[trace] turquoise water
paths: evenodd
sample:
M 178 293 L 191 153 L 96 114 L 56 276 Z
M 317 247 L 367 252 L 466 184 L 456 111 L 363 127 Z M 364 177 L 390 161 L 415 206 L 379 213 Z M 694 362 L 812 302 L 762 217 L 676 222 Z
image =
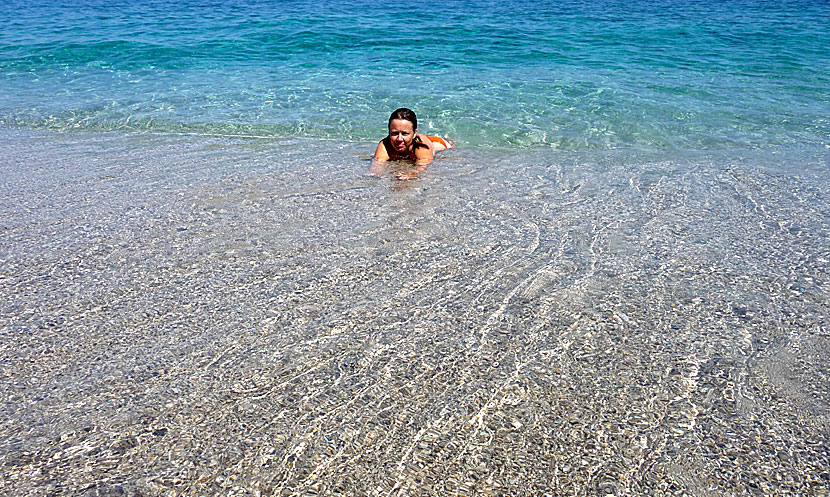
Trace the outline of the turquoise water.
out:
M 703 150 L 822 148 L 830 147 L 830 6 L 824 1 L 778 2 L 751 1 L 527 2 L 445 1 L 406 5 L 358 1 L 304 2 L 126 1 L 28 2 L 13 0 L 0 7 L 0 125 L 61 130 L 111 130 L 276 137 L 319 137 L 361 142 L 382 137 L 388 114 L 399 105 L 414 108 L 421 118 L 421 130 L 448 135 L 463 147 L 588 149 Z

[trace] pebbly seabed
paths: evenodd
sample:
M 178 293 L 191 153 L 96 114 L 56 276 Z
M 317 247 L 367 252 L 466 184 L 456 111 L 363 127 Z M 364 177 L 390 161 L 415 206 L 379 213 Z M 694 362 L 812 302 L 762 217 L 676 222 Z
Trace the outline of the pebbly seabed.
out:
M 828 290 L 830 199 L 826 152 L 658 155 L 631 151 L 592 152 L 453 150 L 442 155 L 416 182 L 366 176 L 371 148 L 359 143 L 106 133 L 64 133 L 3 129 L 0 141 L 0 293 L 0 494 L 20 495 L 826 495 L 830 486 L 830 300 Z

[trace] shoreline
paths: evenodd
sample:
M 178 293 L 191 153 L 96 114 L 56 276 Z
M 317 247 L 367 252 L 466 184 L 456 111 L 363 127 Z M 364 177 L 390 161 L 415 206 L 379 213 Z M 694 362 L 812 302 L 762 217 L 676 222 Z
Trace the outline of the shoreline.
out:
M 3 207 L 2 344 L 2 489 L 11 493 L 67 492 L 186 493 L 385 495 L 398 491 L 424 495 L 469 494 L 741 493 L 752 487 L 769 494 L 828 492 L 830 380 L 825 366 L 828 348 L 828 182 L 820 150 L 810 170 L 794 171 L 730 162 L 619 161 L 608 154 L 526 152 L 510 154 L 461 150 L 436 161 L 433 172 L 403 186 L 388 178 L 369 178 L 361 144 L 288 146 L 219 139 L 123 136 L 40 136 L 3 130 L 3 187 L 12 197 Z

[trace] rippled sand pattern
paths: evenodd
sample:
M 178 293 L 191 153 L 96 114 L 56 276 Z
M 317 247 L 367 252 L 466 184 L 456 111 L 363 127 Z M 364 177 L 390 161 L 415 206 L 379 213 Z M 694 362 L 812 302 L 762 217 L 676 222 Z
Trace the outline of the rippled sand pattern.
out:
M 267 144 L 170 138 L 5 133 L 0 169 L 3 178 L 0 329 L 0 493 L 7 495 L 697 495 L 826 495 L 830 481 L 830 395 L 828 295 L 830 207 L 826 168 L 785 175 L 744 163 L 721 164 L 708 160 L 636 161 L 622 154 L 578 160 L 547 152 L 516 157 L 452 150 L 416 182 L 365 177 L 365 151 L 355 145 Z

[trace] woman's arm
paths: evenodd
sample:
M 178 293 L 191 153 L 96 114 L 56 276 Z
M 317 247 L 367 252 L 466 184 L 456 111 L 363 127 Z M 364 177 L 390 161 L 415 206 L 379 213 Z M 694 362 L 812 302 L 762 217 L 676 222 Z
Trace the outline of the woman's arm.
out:
M 420 145 L 415 146 L 414 151 L 416 164 L 423 164 L 425 165 L 432 161 L 434 157 L 434 145 L 427 135 L 418 133 L 416 138 L 420 141 Z
M 372 175 L 381 176 L 384 171 L 383 164 L 389 160 L 389 156 L 387 151 L 383 140 L 381 140 L 378 145 L 375 154 L 373 158 L 372 163 L 369 174 Z

